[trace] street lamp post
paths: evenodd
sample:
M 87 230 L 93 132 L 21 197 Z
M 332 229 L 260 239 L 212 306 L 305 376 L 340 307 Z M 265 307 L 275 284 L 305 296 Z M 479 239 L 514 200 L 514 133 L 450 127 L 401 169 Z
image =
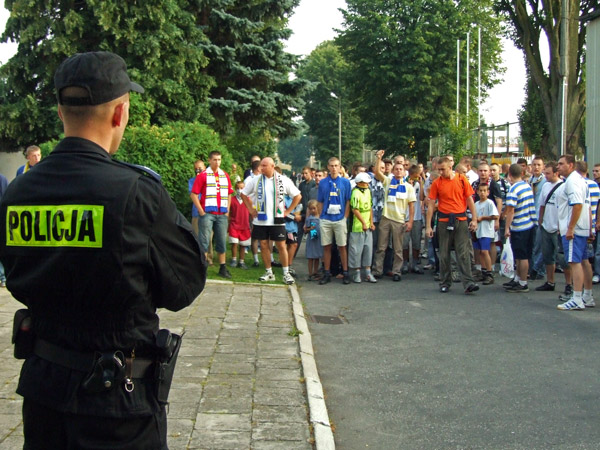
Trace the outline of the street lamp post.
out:
M 342 119 L 341 102 L 341 98 L 336 95 L 335 93 L 331 92 L 330 95 L 338 100 L 338 158 L 340 162 L 340 167 L 342 164 Z

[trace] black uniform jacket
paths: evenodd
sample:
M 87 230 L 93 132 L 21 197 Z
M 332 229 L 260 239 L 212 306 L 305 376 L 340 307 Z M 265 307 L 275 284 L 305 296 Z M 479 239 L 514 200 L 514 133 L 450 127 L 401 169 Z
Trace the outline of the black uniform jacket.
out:
M 112 160 L 106 151 L 91 141 L 70 137 L 61 141 L 50 155 L 10 184 L 0 204 L 0 258 L 6 269 L 8 288 L 14 297 L 29 308 L 36 336 L 66 349 L 88 352 L 122 350 L 128 357 L 134 349 L 136 357 L 152 356 L 152 344 L 160 323 L 155 309 L 164 308 L 175 311 L 188 306 L 202 291 L 206 278 L 206 263 L 190 225 L 180 213 L 159 180 L 144 171 Z M 92 395 L 83 393 L 79 386 L 86 374 L 51 363 L 34 355 L 24 362 L 17 393 L 59 411 L 114 417 L 131 417 L 156 412 L 159 406 L 151 392 L 152 380 L 138 380 L 132 393 L 127 393 L 121 385 L 107 392 Z

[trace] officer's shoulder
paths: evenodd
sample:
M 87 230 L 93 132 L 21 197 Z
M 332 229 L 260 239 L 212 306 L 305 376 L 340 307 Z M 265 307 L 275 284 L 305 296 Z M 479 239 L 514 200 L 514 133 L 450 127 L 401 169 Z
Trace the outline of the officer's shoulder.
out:
M 162 185 L 161 181 L 162 177 L 158 173 L 151 169 L 145 166 L 134 164 L 129 163 L 117 160 L 113 160 L 114 162 L 131 170 L 142 176 L 158 183 Z

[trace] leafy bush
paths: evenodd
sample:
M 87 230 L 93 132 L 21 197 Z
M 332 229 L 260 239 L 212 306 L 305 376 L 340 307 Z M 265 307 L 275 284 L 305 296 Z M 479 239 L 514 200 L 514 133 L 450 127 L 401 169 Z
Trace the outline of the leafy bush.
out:
M 232 162 L 231 154 L 221 143 L 218 135 L 206 125 L 196 123 L 174 122 L 163 126 L 132 126 L 127 128 L 116 158 L 126 162 L 147 166 L 161 175 L 163 184 L 175 202 L 179 210 L 189 217 L 191 213 L 191 203 L 188 190 L 188 180 L 194 175 L 193 164 L 198 158 L 208 163 L 208 154 L 214 150 L 220 151 L 222 155 L 222 169 L 229 172 Z

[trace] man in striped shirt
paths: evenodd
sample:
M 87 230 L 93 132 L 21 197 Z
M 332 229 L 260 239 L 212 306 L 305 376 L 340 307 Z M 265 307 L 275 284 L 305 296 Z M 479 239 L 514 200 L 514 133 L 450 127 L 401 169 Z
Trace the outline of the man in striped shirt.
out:
M 506 214 L 505 237 L 509 237 L 516 265 L 516 273 L 514 279 L 503 285 L 507 292 L 517 293 L 522 292 L 528 292 L 527 277 L 537 226 L 537 222 L 533 190 L 529 184 L 522 180 L 523 170 L 519 164 L 512 164 L 509 169 L 509 176 L 511 187 L 507 195 L 506 204 Z

